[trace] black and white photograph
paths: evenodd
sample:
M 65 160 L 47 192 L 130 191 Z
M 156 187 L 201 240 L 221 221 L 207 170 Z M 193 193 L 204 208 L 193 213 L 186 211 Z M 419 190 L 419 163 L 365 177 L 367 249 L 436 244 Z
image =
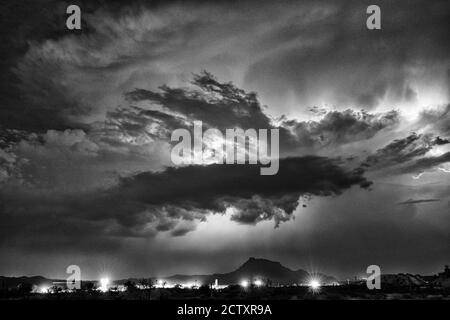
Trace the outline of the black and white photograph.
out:
M 216 312 L 239 319 L 245 315 L 259 315 L 260 320 L 277 312 L 271 301 L 306 300 L 450 300 L 450 3 L 445 0 L 280 0 L 202 1 L 2 0 L 0 12 L 0 300 L 54 301 L 101 300 L 177 301 L 173 315 L 209 318 Z M 223 301 L 221 308 L 208 307 L 207 301 Z

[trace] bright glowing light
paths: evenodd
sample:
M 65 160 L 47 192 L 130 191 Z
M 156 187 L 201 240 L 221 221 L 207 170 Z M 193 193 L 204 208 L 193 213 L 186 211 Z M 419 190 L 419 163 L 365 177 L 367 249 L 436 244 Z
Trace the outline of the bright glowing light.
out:
M 248 287 L 249 284 L 247 280 L 242 280 L 240 284 L 241 284 L 241 286 L 245 288 Z
M 107 278 L 103 278 L 101 279 L 100 280 L 101 286 L 107 286 L 109 283 L 109 279 Z
M 157 281 L 155 287 L 159 288 L 163 288 L 165 285 L 164 281 L 160 279 L 158 280 Z
M 320 289 L 321 285 L 319 281 L 320 280 L 315 279 L 311 279 L 308 284 L 309 287 L 314 291 L 318 291 Z
M 43 286 L 39 287 L 39 293 L 44 293 L 42 294 L 46 293 L 49 293 L 49 289 L 51 289 L 47 286 Z
M 103 293 L 104 292 L 108 291 L 108 286 L 110 282 L 109 278 L 104 277 L 106 278 L 101 278 L 100 281 L 100 289 Z
M 259 280 L 255 280 L 254 284 L 259 287 L 260 286 L 264 285 L 263 284 L 263 282 L 262 281 L 258 279 Z

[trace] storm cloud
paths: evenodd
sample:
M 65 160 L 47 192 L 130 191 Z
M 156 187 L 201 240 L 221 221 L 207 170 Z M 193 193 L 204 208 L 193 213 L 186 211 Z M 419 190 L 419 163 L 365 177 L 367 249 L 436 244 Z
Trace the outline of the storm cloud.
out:
M 372 184 L 364 178 L 360 170 L 347 170 L 339 165 L 336 160 L 313 156 L 308 157 L 281 159 L 280 164 L 281 169 L 279 173 L 269 178 L 259 175 L 257 166 L 228 165 L 224 166 L 216 164 L 205 166 L 192 166 L 176 168 L 170 168 L 160 173 L 144 173 L 131 177 L 122 179 L 117 188 L 112 190 L 116 195 L 151 205 L 163 205 L 168 204 L 186 207 L 216 211 L 223 211 L 226 207 L 225 203 L 232 205 L 236 199 L 250 199 L 255 195 L 271 201 L 272 206 L 278 207 L 289 215 L 296 207 L 297 200 L 300 195 L 313 195 L 322 196 L 337 195 L 354 184 L 366 188 Z M 271 219 L 272 215 L 259 208 L 262 216 Z M 284 197 L 295 193 L 295 197 Z M 252 223 L 262 219 L 257 217 Z M 157 184 L 158 188 L 149 188 Z
M 450 159 L 448 5 L 446 1 L 380 1 L 382 30 L 366 30 L 366 10 L 371 1 L 336 1 L 314 0 L 292 1 L 135 1 L 125 4 L 117 1 L 78 1 L 82 11 L 82 31 L 70 31 L 65 28 L 67 3 L 48 0 L 24 1 L 1 4 L 0 87 L 0 274 L 59 272 L 68 265 L 108 257 L 122 261 L 125 276 L 155 272 L 185 272 L 188 267 L 205 260 L 203 272 L 214 272 L 236 260 L 258 255 L 302 265 L 309 259 L 320 261 L 351 277 L 367 263 L 382 263 L 386 272 L 402 266 L 433 272 L 438 264 L 448 263 L 448 217 Z M 193 121 L 202 121 L 205 129 L 278 129 L 280 133 L 280 167 L 276 176 L 260 176 L 258 165 L 217 165 L 175 166 L 170 159 L 171 133 L 178 128 L 192 129 Z M 97 277 L 93 268 L 86 276 Z
M 227 165 L 192 166 L 176 168 L 169 168 L 161 172 L 147 172 L 121 179 L 117 186 L 95 192 L 72 194 L 29 191 L 18 196 L 12 191 L 2 193 L 2 237 L 10 238 L 13 234 L 26 232 L 29 228 L 23 226 L 21 221 L 29 225 L 30 219 L 23 220 L 25 212 L 32 212 L 32 220 L 45 222 L 33 226 L 33 232 L 57 233 L 61 236 L 81 233 L 90 237 L 101 230 L 104 234 L 143 237 L 147 237 L 162 231 L 169 231 L 178 236 L 195 229 L 195 221 L 207 219 L 208 215 L 216 213 L 225 214 L 228 209 L 232 209 L 231 219 L 240 223 L 255 224 L 264 220 L 274 220 L 276 225 L 291 218 L 301 196 L 327 196 L 338 195 L 355 184 L 367 189 L 372 184 L 363 177 L 363 172 L 345 169 L 338 161 L 321 157 L 309 157 L 282 159 L 280 173 L 268 179 L 260 175 L 257 166 Z M 71 224 L 75 225 L 73 230 L 67 233 L 62 231 L 65 227 L 70 228 Z M 58 213 L 58 218 L 51 216 Z
M 435 145 L 444 145 L 450 143 L 446 140 L 442 139 L 439 137 L 434 137 L 430 134 L 421 134 L 413 133 L 404 138 L 394 140 L 383 148 L 377 150 L 375 154 L 368 156 L 364 165 L 367 166 L 373 166 L 381 168 L 386 168 L 387 166 L 405 163 L 413 159 L 424 155 L 430 151 Z
M 199 75 L 195 75 L 192 83 L 195 88 L 173 88 L 166 86 L 160 87 L 160 91 L 155 91 L 143 89 L 135 89 L 126 95 L 133 107 L 108 113 L 107 126 L 126 133 L 131 136 L 137 138 L 142 135 L 155 139 L 168 139 L 172 131 L 179 128 L 189 128 L 194 120 L 201 120 L 207 128 L 215 128 L 221 130 L 238 127 L 244 129 L 252 128 L 267 129 L 273 128 L 280 129 L 281 151 L 285 153 L 300 148 L 310 148 L 317 149 L 370 139 L 380 132 L 395 129 L 399 123 L 399 115 L 397 111 L 393 110 L 381 113 L 372 113 L 348 109 L 341 111 L 332 111 L 324 110 L 319 120 L 301 121 L 284 116 L 279 119 L 271 118 L 259 101 L 255 92 L 247 92 L 237 87 L 232 83 L 219 82 L 213 75 L 205 71 Z M 157 110 L 134 106 L 133 103 L 141 103 L 146 101 L 161 109 Z
M 441 201 L 438 199 L 411 199 L 398 203 L 401 205 L 405 205 L 418 204 L 423 203 L 434 202 Z

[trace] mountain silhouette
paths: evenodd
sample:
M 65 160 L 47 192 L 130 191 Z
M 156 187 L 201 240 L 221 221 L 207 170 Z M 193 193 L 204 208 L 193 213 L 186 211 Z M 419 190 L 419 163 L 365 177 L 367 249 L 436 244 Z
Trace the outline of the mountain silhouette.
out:
M 244 263 L 235 270 L 227 273 L 218 273 L 206 275 L 183 275 L 179 274 L 167 277 L 159 278 L 152 278 L 153 281 L 162 280 L 170 284 L 184 284 L 189 283 L 201 285 L 204 284 L 213 284 L 217 278 L 219 284 L 224 285 L 238 284 L 245 280 L 252 282 L 258 279 L 265 283 L 269 282 L 274 285 L 286 285 L 303 283 L 307 283 L 312 276 L 319 279 L 324 285 L 338 281 L 333 277 L 322 274 L 317 274 L 311 275 L 304 270 L 300 269 L 296 270 L 292 270 L 282 265 L 281 263 L 265 259 L 251 257 Z M 64 280 L 54 280 L 45 278 L 40 276 L 30 277 L 0 277 L 0 286 L 7 287 L 15 287 L 22 283 L 27 283 L 38 286 L 45 285 L 49 286 L 54 281 L 64 282 Z M 131 278 L 113 281 L 116 284 L 122 284 L 128 281 L 139 282 L 139 279 Z
M 251 257 L 243 264 L 234 271 L 228 273 L 207 275 L 194 275 L 190 276 L 184 275 L 175 275 L 163 279 L 171 283 L 181 283 L 194 282 L 206 284 L 209 283 L 213 283 L 217 279 L 220 284 L 239 284 L 242 280 L 246 280 L 250 282 L 258 279 L 264 282 L 270 281 L 273 284 L 287 285 L 297 283 L 307 283 L 312 276 L 307 271 L 300 269 L 294 271 L 282 265 L 281 263 L 265 259 Z M 315 274 L 314 277 L 319 277 L 322 283 L 330 283 L 338 281 L 333 277 L 321 274 Z
M 0 288 L 9 288 L 16 287 L 21 284 L 28 284 L 38 286 L 50 286 L 52 285 L 54 281 L 58 281 L 59 280 L 50 279 L 40 276 L 33 276 L 29 277 L 25 276 L 17 277 L 8 277 L 0 276 Z

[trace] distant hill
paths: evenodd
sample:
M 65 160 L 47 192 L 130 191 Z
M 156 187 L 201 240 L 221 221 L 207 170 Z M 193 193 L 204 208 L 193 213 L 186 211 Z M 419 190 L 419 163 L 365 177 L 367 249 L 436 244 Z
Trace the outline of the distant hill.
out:
M 400 273 L 402 274 L 389 274 L 381 275 L 381 281 L 382 285 L 392 286 L 397 287 L 405 287 L 418 286 L 422 286 L 427 284 L 427 281 L 424 280 L 422 276 L 418 275 L 406 274 Z
M 235 270 L 227 273 L 220 273 L 205 275 L 182 275 L 180 274 L 162 278 L 151 278 L 155 283 L 158 279 L 165 281 L 169 284 L 213 284 L 217 278 L 220 285 L 240 284 L 242 280 L 253 281 L 258 279 L 265 283 L 270 279 L 271 285 L 278 285 L 303 284 L 308 283 L 312 277 L 317 278 L 324 285 L 335 283 L 337 281 L 334 277 L 322 274 L 317 274 L 311 275 L 303 269 L 292 270 L 275 261 L 251 257 L 244 263 Z M 382 286 L 389 287 L 407 287 L 434 286 L 450 288 L 450 269 L 447 265 L 444 271 L 436 275 L 425 276 L 405 273 L 393 274 L 383 274 L 381 277 Z M 39 287 L 50 287 L 53 283 L 64 284 L 64 280 L 49 279 L 41 276 L 23 277 L 8 277 L 0 276 L 0 289 L 11 288 L 16 288 L 21 284 L 29 284 Z M 125 284 L 128 281 L 139 283 L 142 279 L 131 278 L 113 281 L 113 285 Z M 84 284 L 98 282 L 94 280 L 83 281 Z
M 304 270 L 300 269 L 294 271 L 282 265 L 281 263 L 272 261 L 265 259 L 259 259 L 251 257 L 242 265 L 234 271 L 228 273 L 207 275 L 175 275 L 170 277 L 164 278 L 164 280 L 173 283 L 182 283 L 195 282 L 196 279 L 198 283 L 213 283 L 217 279 L 220 284 L 239 284 L 244 278 L 248 281 L 259 279 L 264 282 L 270 280 L 272 284 L 280 284 L 285 285 L 297 283 L 306 283 L 310 277 L 310 274 Z M 313 277 L 320 278 L 321 282 L 326 284 L 338 281 L 333 277 L 321 274 L 315 274 Z
M 447 266 L 445 271 L 437 275 L 431 276 L 424 276 L 416 274 L 416 275 L 406 273 L 394 274 L 386 274 L 381 276 L 381 281 L 382 285 L 388 286 L 399 287 L 408 287 L 421 286 L 432 285 L 446 288 L 450 288 L 450 271 Z
M 52 285 L 54 281 L 58 281 L 60 280 L 55 280 L 44 278 L 46 277 L 39 276 L 25 277 L 27 276 L 17 277 L 8 277 L 0 276 L 0 288 L 11 288 L 16 287 L 20 284 L 29 284 L 37 286 L 50 286 Z
M 287 285 L 297 283 L 307 283 L 310 277 L 309 273 L 302 269 L 292 270 L 282 265 L 281 263 L 264 259 L 255 258 L 251 257 L 242 265 L 232 272 L 220 274 L 219 273 L 206 275 L 175 275 L 160 279 L 173 284 L 179 283 L 184 284 L 188 283 L 207 284 L 213 283 L 217 279 L 220 285 L 238 284 L 244 279 L 250 281 L 258 279 L 264 282 L 270 280 L 272 284 L 276 284 Z M 51 286 L 53 281 L 62 281 L 49 279 L 39 276 L 33 277 L 0 277 L 0 287 L 16 287 L 21 283 L 27 283 L 38 286 Z M 314 277 L 319 279 L 324 284 L 328 284 L 338 281 L 333 277 L 322 274 L 315 274 Z M 116 284 L 122 284 L 129 280 L 139 283 L 139 279 L 125 279 L 115 281 Z M 154 282 L 158 279 L 153 278 Z

